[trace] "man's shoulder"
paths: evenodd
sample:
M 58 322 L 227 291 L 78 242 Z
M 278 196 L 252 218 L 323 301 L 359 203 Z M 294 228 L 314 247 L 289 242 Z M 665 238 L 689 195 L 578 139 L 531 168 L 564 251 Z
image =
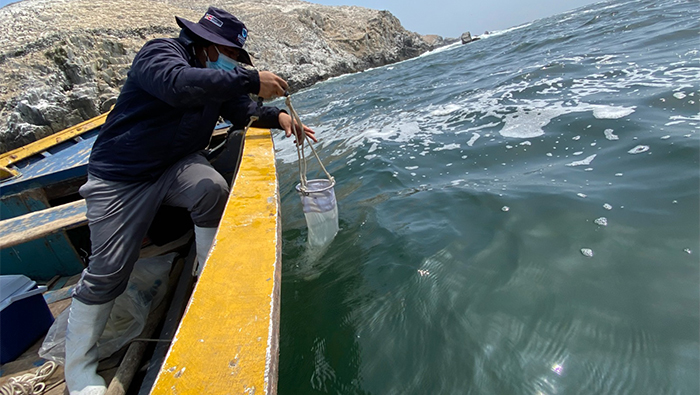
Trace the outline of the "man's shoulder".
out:
M 186 49 L 182 43 L 178 40 L 174 38 L 157 38 L 149 41 L 145 43 L 140 52 L 142 51 L 155 50 L 177 50 L 186 53 Z
M 155 56 L 166 55 L 172 56 L 173 55 L 189 60 L 189 55 L 186 47 L 176 39 L 172 38 L 157 38 L 146 42 L 137 54 L 134 60 L 136 62 L 142 60 L 151 59 Z
M 140 49 L 133 60 L 129 75 L 141 74 L 148 71 L 152 66 L 157 64 L 160 67 L 166 64 L 191 64 L 191 58 L 186 47 L 176 39 L 170 38 L 158 38 L 149 41 Z

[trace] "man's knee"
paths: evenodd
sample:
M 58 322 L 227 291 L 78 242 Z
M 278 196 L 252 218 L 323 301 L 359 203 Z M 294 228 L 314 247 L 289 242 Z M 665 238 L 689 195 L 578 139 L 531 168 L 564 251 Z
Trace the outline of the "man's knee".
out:
M 73 292 L 73 297 L 86 304 L 90 305 L 103 304 L 115 299 L 125 291 L 128 283 L 130 271 L 121 269 L 114 273 L 106 275 L 98 275 L 90 273 L 89 269 L 85 269 L 80 279 Z
M 203 227 L 213 227 L 217 226 L 225 208 L 229 193 L 229 186 L 220 174 L 216 173 L 215 176 L 202 179 L 196 185 L 196 195 L 200 197 L 197 203 L 192 210 L 192 219 L 195 225 Z

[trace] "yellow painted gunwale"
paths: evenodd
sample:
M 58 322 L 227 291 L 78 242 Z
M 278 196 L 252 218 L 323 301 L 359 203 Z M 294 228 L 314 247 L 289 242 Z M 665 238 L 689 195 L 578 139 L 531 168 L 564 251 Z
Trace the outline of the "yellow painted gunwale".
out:
M 269 130 L 250 128 L 246 136 L 242 162 L 231 193 L 211 251 L 153 388 L 152 394 L 276 394 L 279 338 L 279 306 L 281 275 L 281 230 L 279 194 L 272 137 Z
M 7 167 L 19 161 L 46 150 L 60 143 L 76 137 L 88 131 L 100 126 L 104 123 L 109 112 L 103 114 L 69 128 L 28 144 L 24 146 L 8 152 L 0 154 L 0 167 Z

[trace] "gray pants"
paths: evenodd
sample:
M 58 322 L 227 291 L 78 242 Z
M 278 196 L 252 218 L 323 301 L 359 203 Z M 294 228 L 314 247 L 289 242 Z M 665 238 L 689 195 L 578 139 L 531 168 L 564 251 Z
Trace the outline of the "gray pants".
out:
M 218 225 L 226 204 L 229 191 L 226 181 L 207 161 L 201 154 L 193 154 L 177 162 L 155 181 L 133 183 L 109 181 L 90 176 L 79 192 L 86 200 L 87 212 L 92 248 L 90 261 L 75 289 L 73 297 L 86 304 L 102 304 L 113 300 L 125 290 L 134 265 L 138 258 L 142 242 L 161 204 L 187 208 L 195 225 L 201 227 L 214 227 Z

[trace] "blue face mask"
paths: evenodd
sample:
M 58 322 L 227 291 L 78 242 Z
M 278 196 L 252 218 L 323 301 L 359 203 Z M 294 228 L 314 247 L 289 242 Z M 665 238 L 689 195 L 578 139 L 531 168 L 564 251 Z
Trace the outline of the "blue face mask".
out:
M 205 51 L 205 55 L 207 58 L 206 67 L 210 69 L 217 69 L 227 71 L 231 71 L 240 64 L 238 62 L 223 54 L 219 51 L 217 47 L 215 48 L 218 53 L 218 58 L 216 62 L 211 62 L 208 57 L 207 51 Z

